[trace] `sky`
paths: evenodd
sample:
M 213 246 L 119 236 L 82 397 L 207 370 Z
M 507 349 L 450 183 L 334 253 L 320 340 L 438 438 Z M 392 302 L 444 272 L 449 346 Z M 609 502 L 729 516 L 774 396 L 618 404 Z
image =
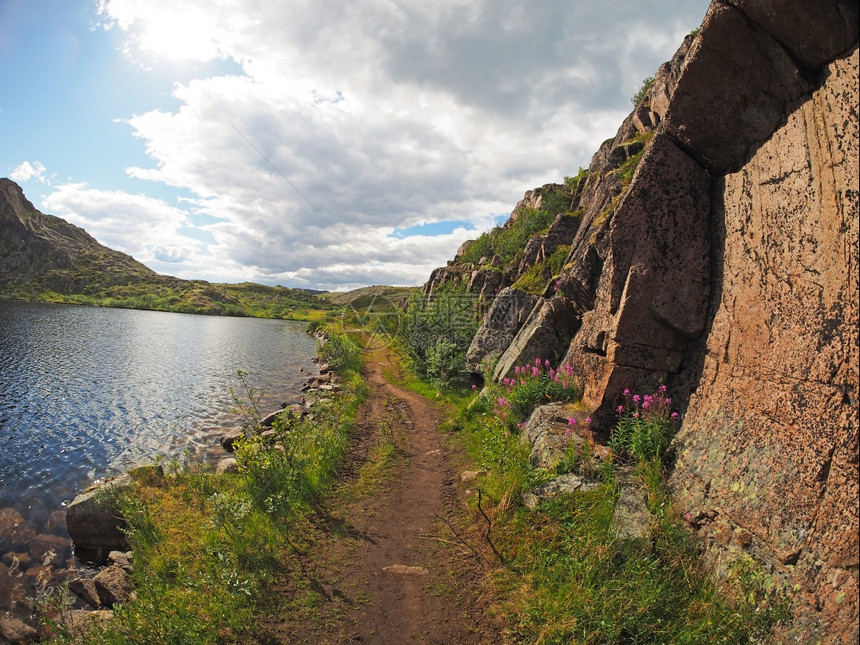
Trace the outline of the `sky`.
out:
M 575 175 L 632 110 L 630 98 L 704 18 L 708 1 L 534 0 L 289 0 L 0 0 L 0 175 L 15 180 L 38 209 L 83 227 L 101 243 L 129 254 L 160 273 L 215 282 L 254 282 L 298 288 L 345 290 L 373 284 L 419 285 L 455 254 L 460 244 L 504 221 L 527 190 Z

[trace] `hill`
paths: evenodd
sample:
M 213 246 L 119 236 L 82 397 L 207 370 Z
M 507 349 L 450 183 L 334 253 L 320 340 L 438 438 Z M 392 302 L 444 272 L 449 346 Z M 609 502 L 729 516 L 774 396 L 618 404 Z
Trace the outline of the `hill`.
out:
M 85 231 L 60 218 L 38 211 L 15 182 L 0 177 L 0 298 L 59 302 L 204 314 L 306 319 L 313 316 L 312 311 L 331 309 L 334 305 L 316 296 L 320 293 L 277 286 L 273 287 L 249 283 L 235 284 L 220 284 L 197 280 L 185 280 L 156 273 L 130 256 L 103 246 Z

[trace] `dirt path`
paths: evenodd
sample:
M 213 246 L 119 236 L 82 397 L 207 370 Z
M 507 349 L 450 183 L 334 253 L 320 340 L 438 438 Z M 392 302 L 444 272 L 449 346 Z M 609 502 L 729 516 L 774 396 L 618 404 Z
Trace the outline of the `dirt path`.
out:
M 341 482 L 315 521 L 310 540 L 304 542 L 279 591 L 285 601 L 274 616 L 262 621 L 257 639 L 262 643 L 372 643 L 376 644 L 437 643 L 441 645 L 496 642 L 486 611 L 487 601 L 483 594 L 483 559 L 459 541 L 448 524 L 455 527 L 467 512 L 457 470 L 453 467 L 451 450 L 437 430 L 440 416 L 425 398 L 390 384 L 383 377 L 388 355 L 378 351 L 363 374 L 370 388 L 358 416 L 349 457 L 339 478 Z M 386 442 L 397 447 L 384 464 L 380 449 Z

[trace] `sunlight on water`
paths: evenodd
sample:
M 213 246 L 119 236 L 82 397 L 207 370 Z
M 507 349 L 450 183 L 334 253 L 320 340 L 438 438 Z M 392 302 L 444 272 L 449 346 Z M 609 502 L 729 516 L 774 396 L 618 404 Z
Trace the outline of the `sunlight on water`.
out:
M 284 321 L 211 317 L 154 312 L 9 302 L 0 302 L 0 508 L 15 507 L 38 534 L 49 515 L 94 480 L 154 459 L 158 455 L 181 457 L 186 450 L 199 455 L 217 444 L 218 428 L 237 424 L 229 387 L 239 387 L 236 370 L 246 370 L 253 386 L 268 393 L 261 407 L 264 413 L 277 408 L 284 401 L 298 399 L 305 371 L 309 370 L 317 342 L 304 332 L 304 324 Z

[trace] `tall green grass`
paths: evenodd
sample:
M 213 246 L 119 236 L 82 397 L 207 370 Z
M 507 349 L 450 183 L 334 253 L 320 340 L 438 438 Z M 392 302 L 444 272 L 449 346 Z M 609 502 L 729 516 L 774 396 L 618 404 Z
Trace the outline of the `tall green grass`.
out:
M 674 429 L 674 420 L 665 388 L 645 397 L 628 393 L 628 404 L 619 408 L 619 423 L 613 434 L 613 454 L 594 475 L 599 486 L 587 492 L 568 494 L 542 500 L 534 510 L 522 506 L 521 494 L 556 474 L 528 467 L 529 446 L 520 439 L 517 422 L 533 407 L 559 397 L 544 387 L 563 369 L 550 374 L 544 366 L 521 366 L 515 379 L 490 387 L 461 408 L 449 424 L 474 461 L 490 473 L 482 485 L 483 511 L 491 518 L 494 545 L 503 558 L 492 575 L 497 601 L 496 613 L 505 617 L 505 636 L 510 642 L 544 644 L 653 643 L 726 644 L 762 642 L 770 628 L 787 614 L 786 598 L 767 594 L 753 564 L 728 581 L 734 602 L 718 591 L 701 563 L 698 546 L 675 512 L 665 482 L 665 463 Z M 641 538 L 618 538 L 612 527 L 613 510 L 620 488 L 615 476 L 616 459 L 630 463 L 647 494 L 651 519 L 647 535 Z
M 293 527 L 327 490 L 345 452 L 358 405 L 367 389 L 359 374 L 360 363 L 351 359 L 340 374 L 345 391 L 314 401 L 313 416 L 275 422 L 275 435 L 267 441 L 256 435 L 238 443 L 236 451 L 239 472 L 217 475 L 201 466 L 174 464 L 163 477 L 153 470 L 118 500 L 128 524 L 126 533 L 134 555 L 135 600 L 116 610 L 113 620 L 94 626 L 89 636 L 73 639 L 65 628 L 61 613 L 48 614 L 60 641 L 86 645 L 115 645 L 131 643 L 191 645 L 246 642 L 243 636 L 256 609 L 266 600 L 266 590 L 279 568 L 285 551 L 294 550 Z M 335 343 L 347 343 L 334 332 L 329 332 Z

